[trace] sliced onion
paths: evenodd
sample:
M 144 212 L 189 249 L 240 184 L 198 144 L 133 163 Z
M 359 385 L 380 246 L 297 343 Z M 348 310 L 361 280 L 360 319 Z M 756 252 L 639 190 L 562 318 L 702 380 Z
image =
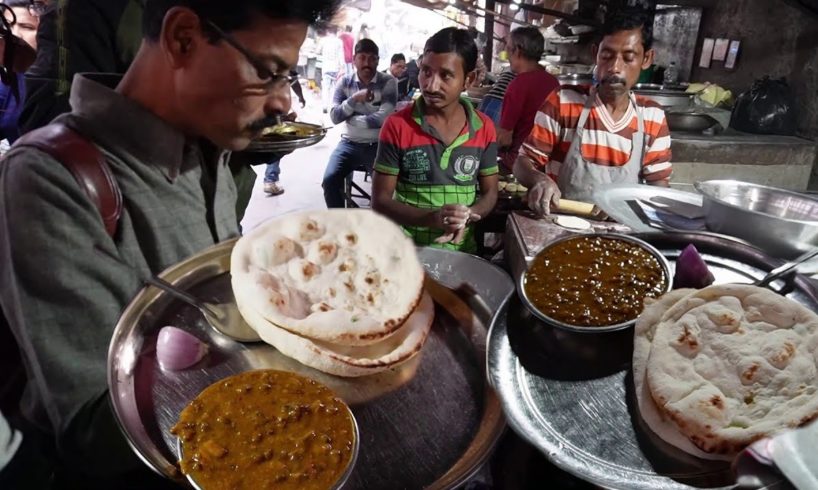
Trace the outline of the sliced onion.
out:
M 206 354 L 208 350 L 208 346 L 193 335 L 181 329 L 171 326 L 166 326 L 160 330 L 157 341 L 157 358 L 161 368 L 167 370 L 176 371 L 185 369 L 198 363 Z
M 693 288 L 700 289 L 708 286 L 713 283 L 715 279 L 712 273 L 694 245 L 690 244 L 681 253 L 676 262 L 676 268 L 673 283 L 673 289 L 688 288 Z

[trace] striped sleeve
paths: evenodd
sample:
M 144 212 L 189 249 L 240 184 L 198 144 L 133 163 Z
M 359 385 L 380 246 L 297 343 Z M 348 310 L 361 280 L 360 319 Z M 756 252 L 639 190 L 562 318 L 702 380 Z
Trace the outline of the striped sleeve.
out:
M 551 153 L 559 142 L 562 129 L 560 121 L 560 96 L 561 90 L 554 90 L 546 99 L 543 105 L 535 116 L 534 126 L 531 132 L 521 147 L 520 154 L 532 160 L 537 167 L 544 169 L 549 162 Z
M 354 111 L 348 100 L 347 86 L 348 84 L 348 77 L 345 77 L 337 83 L 336 89 L 333 98 L 332 107 L 330 113 L 330 117 L 334 125 L 335 124 L 339 124 L 349 119 L 354 113 Z
M 497 161 L 498 149 L 496 131 L 493 122 L 487 117 L 480 116 L 484 124 L 485 140 L 486 146 L 483 151 L 479 167 L 479 176 L 490 176 L 498 173 L 499 169 Z
M 380 131 L 379 142 L 374 168 L 377 172 L 390 175 L 398 175 L 400 170 L 400 164 L 401 158 L 399 130 L 400 118 L 399 114 L 393 114 L 386 119 Z
M 643 108 L 643 116 L 645 120 L 645 131 L 650 143 L 643 163 L 642 176 L 645 181 L 650 182 L 668 179 L 672 173 L 672 165 L 671 138 L 664 111 L 660 107 L 649 106 Z

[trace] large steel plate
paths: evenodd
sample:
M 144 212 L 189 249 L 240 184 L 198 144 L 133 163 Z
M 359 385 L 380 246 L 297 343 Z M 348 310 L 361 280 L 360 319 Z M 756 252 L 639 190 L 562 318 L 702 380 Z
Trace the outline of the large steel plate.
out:
M 463 483 L 484 464 L 506 424 L 497 398 L 486 382 L 486 332 L 496 313 L 514 291 L 513 283 L 505 272 L 483 260 L 465 254 L 433 249 L 418 249 L 428 275 L 426 287 L 436 302 L 436 319 L 430 336 L 419 357 L 391 371 L 362 378 L 341 378 L 320 373 L 286 357 L 265 343 L 243 344 L 227 339 L 209 328 L 195 310 L 154 289 L 143 289 L 131 302 L 116 327 L 109 353 L 109 387 L 116 416 L 133 449 L 147 465 L 164 476 L 182 481 L 176 465 L 178 455 L 175 438 L 168 432 L 184 406 L 206 387 L 217 380 L 250 369 L 271 368 L 288 370 L 309 376 L 329 386 L 352 407 L 360 429 L 361 448 L 356 465 L 345 489 L 453 488 Z M 163 273 L 162 277 L 204 299 L 219 302 L 233 301 L 228 270 L 233 240 L 207 250 Z M 154 355 L 157 332 L 163 325 L 173 325 L 192 332 L 210 344 L 210 354 L 194 368 L 178 372 L 161 371 Z
M 488 369 L 490 381 L 500 397 L 509 423 L 519 434 L 537 447 L 555 464 L 578 477 L 606 488 L 627 489 L 732 488 L 735 483 L 728 463 L 703 460 L 689 455 L 659 439 L 646 425 L 638 412 L 631 370 L 633 343 L 633 329 L 605 334 L 578 334 L 555 329 L 536 320 L 516 298 L 504 307 L 489 335 Z M 648 233 L 636 235 L 652 244 L 666 256 L 675 271 L 675 261 L 685 245 L 692 243 L 698 248 L 719 283 L 739 282 L 751 283 L 782 263 L 749 245 L 711 234 L 691 233 Z M 774 283 L 775 288 L 782 289 L 786 296 L 818 311 L 818 296 L 804 276 L 795 276 L 787 280 Z

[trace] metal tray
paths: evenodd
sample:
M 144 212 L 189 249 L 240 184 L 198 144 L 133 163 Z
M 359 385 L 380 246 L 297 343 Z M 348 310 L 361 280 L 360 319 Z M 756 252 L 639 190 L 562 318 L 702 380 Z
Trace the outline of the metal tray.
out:
M 648 201 L 654 197 L 661 196 L 673 200 L 679 201 L 697 206 L 702 206 L 703 198 L 701 194 L 669 188 L 636 184 L 612 184 L 599 189 L 594 196 L 595 204 L 609 216 L 618 222 L 629 227 L 636 232 L 650 232 L 655 230 L 650 224 L 645 222 L 644 218 L 635 212 L 630 203 L 640 200 Z M 687 224 L 683 218 L 671 216 L 666 216 L 668 222 L 659 221 L 666 226 L 674 228 L 690 229 L 690 226 L 677 226 L 681 223 Z
M 501 399 L 505 414 L 515 431 L 541 450 L 552 462 L 569 473 L 605 488 L 624 489 L 733 488 L 734 482 L 728 463 L 702 460 L 687 454 L 664 442 L 651 432 L 639 415 L 636 405 L 631 369 L 633 330 L 591 336 L 554 329 L 535 319 L 517 299 L 512 299 L 504 308 L 489 334 L 488 357 L 489 380 Z M 669 260 L 673 272 L 678 255 L 686 245 L 692 243 L 698 248 L 719 283 L 736 282 L 752 282 L 783 262 L 768 256 L 758 249 L 727 238 L 698 233 L 648 233 L 635 235 L 658 248 Z M 818 297 L 806 278 L 797 274 L 785 282 L 777 281 L 774 287 L 785 290 L 787 297 L 818 310 Z
M 243 344 L 227 339 L 209 328 L 194 309 L 153 288 L 140 291 L 126 309 L 116 327 L 109 350 L 108 379 L 111 399 L 118 422 L 135 452 L 152 470 L 182 483 L 183 478 L 176 466 L 177 456 L 176 440 L 168 431 L 185 405 L 207 386 L 221 378 L 250 369 L 271 368 L 295 371 L 326 384 L 351 406 L 360 427 L 361 447 L 356 466 L 345 488 L 354 489 L 401 488 L 454 488 L 472 476 L 484 464 L 506 424 L 497 398 L 486 382 L 485 367 L 487 326 L 515 290 L 510 278 L 501 269 L 470 255 L 435 249 L 418 249 L 428 274 L 427 289 L 436 301 L 436 319 L 430 336 L 420 355 L 397 369 L 365 378 L 347 379 L 323 374 L 286 357 L 265 343 Z M 230 253 L 235 242 L 229 241 L 209 249 L 165 271 L 161 277 L 206 300 L 233 301 L 229 277 Z M 174 373 L 160 370 L 155 357 L 155 342 L 159 328 L 170 324 L 190 331 L 210 344 L 210 354 L 195 368 Z
M 274 152 L 287 152 L 302 148 L 308 147 L 316 144 L 323 140 L 327 132 L 326 128 L 317 125 L 299 122 L 300 125 L 312 127 L 317 134 L 304 138 L 282 139 L 262 138 L 252 141 L 244 151 L 261 153 Z

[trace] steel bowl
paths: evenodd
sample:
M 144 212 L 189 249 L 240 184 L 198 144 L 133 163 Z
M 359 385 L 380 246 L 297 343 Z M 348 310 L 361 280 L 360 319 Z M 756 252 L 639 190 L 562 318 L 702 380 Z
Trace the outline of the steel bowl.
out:
M 360 449 L 360 436 L 358 422 L 349 406 L 344 403 L 351 417 L 353 424 L 353 441 L 352 456 L 344 472 L 340 475 L 338 479 L 328 490 L 338 490 L 342 489 L 350 477 L 357 461 Z M 194 490 L 207 490 L 199 485 L 190 475 L 184 475 Z M 176 441 L 177 447 L 177 453 L 180 461 L 183 456 L 183 443 L 178 437 Z
M 677 131 L 699 133 L 709 129 L 718 124 L 718 122 L 708 114 L 699 112 L 679 112 L 665 111 L 668 127 L 670 131 Z
M 794 258 L 818 246 L 818 200 L 803 194 L 766 186 L 731 180 L 713 180 L 695 183 L 695 188 L 704 196 L 703 203 L 706 225 L 711 231 L 742 238 L 777 257 L 788 259 Z
M 615 332 L 630 328 L 635 324 L 636 318 L 619 324 L 600 326 L 581 326 L 568 324 L 550 317 L 538 309 L 528 297 L 525 288 L 527 271 L 521 275 L 516 287 L 521 301 L 534 316 L 546 324 L 562 330 L 586 334 Z M 667 258 L 657 249 L 645 241 L 629 235 L 613 233 L 589 233 L 571 235 L 561 238 L 550 243 L 538 253 L 537 257 L 554 246 L 562 242 L 578 238 L 598 237 L 622 240 L 639 246 L 656 258 L 665 273 L 665 285 L 662 293 L 668 292 L 671 288 L 671 277 L 669 264 Z
M 663 107 L 683 107 L 688 108 L 693 106 L 693 102 L 694 94 L 679 90 L 661 89 L 657 90 L 651 89 L 635 89 L 634 93 L 644 98 L 648 99 L 657 103 Z

